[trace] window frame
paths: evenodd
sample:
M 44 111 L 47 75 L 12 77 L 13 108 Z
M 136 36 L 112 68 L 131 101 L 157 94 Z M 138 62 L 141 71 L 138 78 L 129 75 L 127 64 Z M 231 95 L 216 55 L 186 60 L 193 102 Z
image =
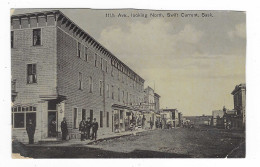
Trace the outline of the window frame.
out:
M 30 113 L 34 113 L 35 115 L 35 128 L 37 128 L 37 107 L 35 106 L 14 106 L 16 107 L 12 107 L 11 111 L 12 117 L 12 129 L 26 129 L 27 121 L 27 112 L 28 114 Z M 23 127 L 15 127 L 15 114 L 23 114 Z M 20 111 L 17 109 L 20 108 Z
M 11 38 L 10 36 L 11 44 L 11 48 L 14 48 L 14 31 L 11 31 Z
M 82 90 L 83 88 L 83 79 L 82 75 L 83 75 L 80 71 L 78 76 L 79 86 L 79 90 Z
M 26 73 L 27 79 L 27 84 L 37 84 L 37 64 L 35 63 L 31 63 L 33 64 L 28 64 L 26 65 L 27 71 L 26 69 L 27 75 Z M 31 70 L 31 74 L 29 74 L 30 70 L 29 69 L 30 65 L 32 69 Z M 30 76 L 32 76 L 32 80 L 30 83 Z
M 42 29 L 40 28 L 33 28 L 35 29 L 31 29 L 33 30 L 32 41 L 33 46 L 41 46 L 42 44 Z M 40 36 L 39 40 L 40 38 L 40 43 L 39 44 L 35 43 L 35 37 L 34 39 L 35 35 L 34 33 L 39 30 L 40 32 Z M 39 34 L 38 33 L 38 35 L 39 35 Z M 37 38 L 37 40 L 38 40 L 38 39 Z
M 89 76 L 89 93 L 92 93 L 93 91 L 93 80 L 92 76 Z
M 77 107 L 73 107 L 73 129 L 78 129 L 78 108 Z M 75 114 L 75 111 L 76 111 L 76 114 Z M 75 116 L 76 116 L 76 119 Z M 76 109 L 76 110 L 75 109 Z

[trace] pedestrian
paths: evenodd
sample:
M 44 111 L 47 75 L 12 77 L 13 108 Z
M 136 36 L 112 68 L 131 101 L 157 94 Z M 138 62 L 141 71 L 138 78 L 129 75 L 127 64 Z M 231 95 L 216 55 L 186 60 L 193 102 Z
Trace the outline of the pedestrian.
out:
M 68 130 L 67 125 L 66 118 L 64 117 L 62 122 L 61 123 L 62 139 L 62 140 L 66 140 L 66 138 L 68 134 Z
M 153 129 L 153 121 L 150 121 L 150 129 Z
M 96 118 L 94 118 L 92 125 L 92 140 L 95 139 L 96 141 L 97 136 L 97 132 L 99 124 L 98 126 L 98 122 L 96 122 Z
M 160 127 L 162 130 L 162 121 L 160 121 Z
M 90 133 L 91 125 L 91 121 L 89 117 L 88 116 L 86 123 L 86 139 L 90 139 Z
M 79 128 L 79 130 L 81 134 L 81 141 L 84 141 L 86 137 L 86 120 L 84 117 L 80 123 Z
M 35 129 L 35 125 L 30 118 L 29 121 L 27 125 L 26 124 L 26 129 L 28 136 L 29 140 L 29 144 L 34 144 L 34 137 Z

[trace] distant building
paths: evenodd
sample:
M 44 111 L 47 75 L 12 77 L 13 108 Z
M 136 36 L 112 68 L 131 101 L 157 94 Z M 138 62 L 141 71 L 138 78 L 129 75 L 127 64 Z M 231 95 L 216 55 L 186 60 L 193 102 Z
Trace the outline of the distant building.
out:
M 155 107 L 155 111 L 158 112 L 160 108 L 160 95 L 156 93 L 154 93 L 154 99 Z
M 235 89 L 230 93 L 233 95 L 234 103 L 234 110 L 236 110 L 239 121 L 235 122 L 235 125 L 233 126 L 245 128 L 245 116 L 246 100 L 246 84 L 238 84 L 240 85 L 236 85 Z
M 213 110 L 212 113 L 212 125 L 215 126 L 222 126 L 222 120 L 224 115 L 224 111 L 222 110 Z
M 145 92 L 144 98 L 144 102 L 146 106 L 146 108 L 144 109 L 154 111 L 155 109 L 155 103 L 154 90 L 150 87 L 148 85 L 148 87 L 144 89 L 144 94 Z
M 169 113 L 166 115 L 169 116 L 168 122 L 169 121 L 170 121 L 172 125 L 172 127 L 177 127 L 178 124 L 179 126 L 179 119 L 178 110 L 176 109 L 163 109 L 161 114 Z

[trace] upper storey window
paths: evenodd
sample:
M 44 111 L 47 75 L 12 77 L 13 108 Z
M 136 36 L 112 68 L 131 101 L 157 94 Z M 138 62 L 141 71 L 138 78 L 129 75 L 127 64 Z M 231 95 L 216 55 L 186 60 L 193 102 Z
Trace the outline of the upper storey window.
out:
M 81 57 L 81 44 L 82 43 L 78 42 L 78 57 Z
M 15 47 L 14 46 L 14 31 L 11 31 L 11 48 Z
M 41 45 L 41 29 L 33 29 L 33 46 L 36 46 Z
M 37 83 L 36 67 L 36 64 L 27 64 L 27 82 L 28 84 Z

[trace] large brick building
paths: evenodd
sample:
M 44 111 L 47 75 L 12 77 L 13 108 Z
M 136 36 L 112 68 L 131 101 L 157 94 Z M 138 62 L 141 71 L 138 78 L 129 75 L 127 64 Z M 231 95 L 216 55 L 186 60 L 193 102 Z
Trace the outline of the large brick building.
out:
M 234 110 L 238 111 L 237 112 L 238 121 L 234 123 L 236 124 L 232 126 L 234 126 L 240 128 L 245 128 L 245 119 L 246 103 L 246 84 L 238 84 L 240 85 L 236 85 L 234 90 L 230 93 L 233 95 L 234 105 Z
M 144 79 L 141 77 L 82 29 L 60 11 L 43 12 L 15 15 L 11 15 L 11 52 L 12 96 L 12 138 L 24 142 L 28 141 L 25 128 L 29 119 L 32 119 L 36 126 L 35 141 L 42 140 L 51 137 L 57 137 L 60 133 L 60 123 L 65 116 L 67 118 L 70 137 L 73 138 L 78 137 L 78 126 L 83 117 L 97 118 L 100 126 L 98 131 L 99 135 L 107 133 L 112 133 L 119 130 L 123 131 L 128 129 L 130 120 L 139 109 L 140 103 L 144 101 Z

